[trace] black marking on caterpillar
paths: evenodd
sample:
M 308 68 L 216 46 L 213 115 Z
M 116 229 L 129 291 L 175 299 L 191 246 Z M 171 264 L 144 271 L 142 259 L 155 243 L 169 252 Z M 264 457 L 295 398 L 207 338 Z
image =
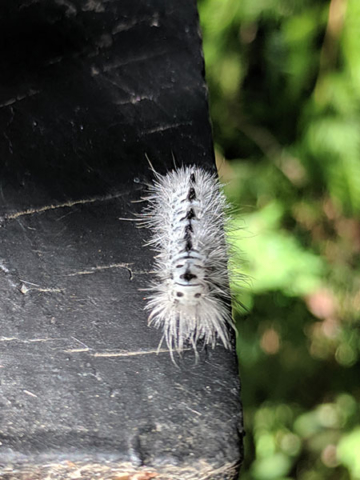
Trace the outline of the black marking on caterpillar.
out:
M 230 348 L 229 327 L 233 327 L 230 304 L 231 300 L 228 275 L 228 248 L 224 231 L 225 215 L 227 205 L 224 195 L 220 189 L 217 177 L 200 167 L 191 166 L 178 168 L 164 175 L 160 175 L 154 169 L 155 180 L 149 187 L 149 196 L 144 199 L 148 202 L 143 212 L 141 223 L 151 229 L 152 237 L 148 243 L 157 253 L 154 267 L 155 277 L 149 289 L 151 293 L 147 298 L 148 303 L 145 308 L 149 310 L 149 323 L 163 330 L 163 336 L 171 353 L 175 350 L 181 352 L 189 341 L 195 350 L 199 339 L 205 344 L 214 347 L 218 338 L 226 348 Z

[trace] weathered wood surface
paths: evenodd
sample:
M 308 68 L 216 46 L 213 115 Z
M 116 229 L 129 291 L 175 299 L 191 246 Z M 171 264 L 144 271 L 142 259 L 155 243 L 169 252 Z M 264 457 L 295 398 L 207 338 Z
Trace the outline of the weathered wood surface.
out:
M 236 356 L 220 347 L 201 352 L 198 363 L 190 350 L 174 366 L 167 351 L 156 352 L 162 333 L 147 326 L 142 289 L 147 284 L 153 253 L 142 246 L 149 233 L 120 218 L 131 218 L 141 205 L 136 204 L 151 176 L 145 152 L 161 173 L 172 167 L 174 154 L 178 163 L 214 164 L 196 6 L 193 0 L 51 0 L 2 1 L 0 9 L 0 300 L 0 478 L 4 480 L 80 478 L 147 479 L 158 473 L 158 479 L 235 479 L 241 457 L 242 424 Z

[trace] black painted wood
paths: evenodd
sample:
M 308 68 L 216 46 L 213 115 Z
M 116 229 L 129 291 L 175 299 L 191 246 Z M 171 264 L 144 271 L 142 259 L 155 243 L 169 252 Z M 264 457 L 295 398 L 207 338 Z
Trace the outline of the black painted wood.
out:
M 242 422 L 236 355 L 221 348 L 201 352 L 198 363 L 190 350 L 174 366 L 166 349 L 156 352 L 162 333 L 147 326 L 142 288 L 147 286 L 153 253 L 143 245 L 149 233 L 127 220 L 142 207 L 132 201 L 140 199 L 151 176 L 145 153 L 161 173 L 172 167 L 174 155 L 178 164 L 195 163 L 214 168 L 213 154 L 196 5 L 193 0 L 7 0 L 0 4 L 0 376 L 0 478 L 4 480 L 82 478 L 147 480 L 157 474 L 159 479 L 235 479 L 241 459 Z

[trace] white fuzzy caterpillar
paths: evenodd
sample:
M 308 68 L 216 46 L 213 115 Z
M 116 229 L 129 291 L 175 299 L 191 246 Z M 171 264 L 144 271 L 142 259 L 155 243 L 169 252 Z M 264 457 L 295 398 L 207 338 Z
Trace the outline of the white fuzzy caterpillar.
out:
M 152 232 L 152 238 L 148 243 L 157 253 L 154 266 L 155 278 L 150 288 L 151 292 L 146 309 L 150 310 L 149 323 L 163 330 L 163 336 L 171 352 L 175 349 L 180 353 L 189 341 L 195 350 L 198 340 L 203 340 L 204 345 L 210 344 L 213 348 L 218 337 L 226 348 L 230 348 L 229 327 L 233 325 L 231 316 L 228 271 L 228 250 L 224 230 L 226 203 L 225 197 L 219 188 L 219 182 L 216 176 L 198 166 L 189 166 L 176 169 L 163 176 L 154 171 L 155 179 L 149 190 L 148 203 L 142 214 L 142 224 L 150 228 Z

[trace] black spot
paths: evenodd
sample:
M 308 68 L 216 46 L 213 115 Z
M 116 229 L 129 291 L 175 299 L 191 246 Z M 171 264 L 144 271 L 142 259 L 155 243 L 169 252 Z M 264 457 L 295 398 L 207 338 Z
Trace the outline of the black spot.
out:
M 194 188 L 192 186 L 189 190 L 189 191 L 187 199 L 190 201 L 192 201 L 196 199 L 196 193 Z
M 187 212 L 186 217 L 186 219 L 190 220 L 194 218 L 196 218 L 196 216 L 193 209 L 192 208 Z
M 196 184 L 195 174 L 193 173 L 191 173 L 190 177 L 190 181 L 195 184 Z
M 187 210 L 185 217 L 182 217 L 180 220 L 181 222 L 185 220 L 185 219 L 190 220 L 194 218 L 196 218 L 196 216 L 194 210 L 191 208 L 188 212 Z
M 186 274 L 181 275 L 180 278 L 188 282 L 189 282 L 193 279 L 197 278 L 197 276 L 191 273 L 190 270 L 188 270 L 184 273 Z
M 176 293 L 177 297 L 182 297 L 185 295 L 181 292 L 178 292 Z
M 185 230 L 187 236 L 189 234 L 190 236 L 190 231 L 192 234 L 193 230 L 191 223 L 190 223 L 186 225 Z
M 185 265 L 178 264 L 180 265 L 176 265 L 175 269 L 176 268 L 181 268 Z
M 200 298 L 201 297 L 201 293 L 197 293 L 193 296 L 196 298 Z
M 192 240 L 191 236 L 192 228 L 190 224 L 185 227 L 185 232 L 184 239 L 186 242 L 186 250 L 189 251 L 192 249 Z

